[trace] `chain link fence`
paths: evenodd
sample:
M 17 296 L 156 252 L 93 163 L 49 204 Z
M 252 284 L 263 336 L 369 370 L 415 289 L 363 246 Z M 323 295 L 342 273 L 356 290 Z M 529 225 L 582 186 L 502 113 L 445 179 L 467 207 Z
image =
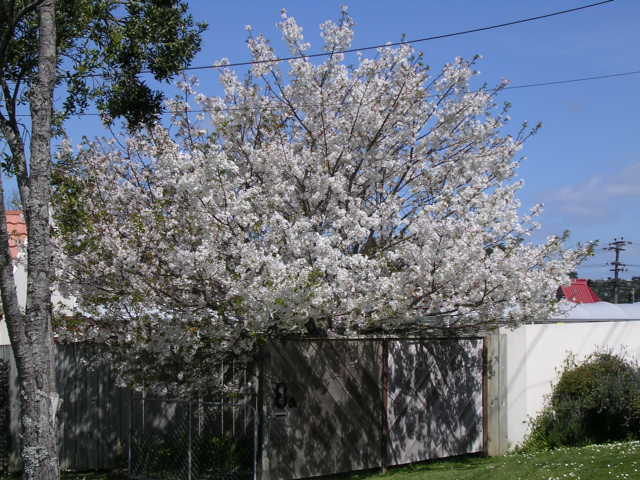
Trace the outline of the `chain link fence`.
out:
M 186 400 L 151 398 L 140 395 L 133 398 L 131 407 L 131 435 L 129 453 L 129 475 L 134 478 L 172 480 L 198 480 L 202 479 L 249 480 L 255 478 L 257 433 L 255 395 L 235 395 L 222 396 L 218 401 Z

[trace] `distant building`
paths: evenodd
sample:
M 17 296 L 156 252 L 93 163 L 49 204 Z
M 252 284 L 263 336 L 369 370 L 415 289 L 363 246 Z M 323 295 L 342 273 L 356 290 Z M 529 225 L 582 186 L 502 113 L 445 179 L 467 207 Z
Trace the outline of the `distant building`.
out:
M 18 210 L 10 210 L 6 212 L 7 229 L 9 234 L 9 246 L 12 259 L 16 260 L 20 252 L 20 248 L 24 245 L 27 239 L 27 229 L 22 212 Z M 27 281 L 25 263 L 15 262 L 13 270 L 19 304 L 24 308 L 26 297 L 26 287 Z M 7 345 L 10 343 L 6 323 L 0 308 L 0 345 Z
M 587 279 L 572 279 L 571 285 L 558 287 L 557 298 L 559 299 L 563 298 L 569 301 L 580 304 L 583 303 L 593 303 L 602 301 L 593 289 L 589 285 Z

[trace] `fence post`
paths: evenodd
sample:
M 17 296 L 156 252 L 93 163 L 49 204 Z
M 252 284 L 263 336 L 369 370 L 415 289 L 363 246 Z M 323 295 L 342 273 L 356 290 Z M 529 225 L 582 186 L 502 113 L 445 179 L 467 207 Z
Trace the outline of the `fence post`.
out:
M 233 397 L 231 401 L 232 417 L 232 431 L 231 435 L 235 438 L 235 430 L 236 416 L 235 411 L 236 413 L 237 398 Z M 235 371 L 235 359 L 232 359 L 231 368 L 231 382 L 234 388 L 236 384 Z
M 189 399 L 188 404 L 188 480 L 192 480 L 192 411 L 191 402 Z
M 224 361 L 221 361 L 220 370 L 220 424 L 221 436 L 224 436 L 224 378 Z
M 128 473 L 130 478 L 132 474 L 132 442 L 133 438 L 132 434 L 133 428 L 132 420 L 133 398 L 133 392 L 129 390 L 129 401 L 128 424 Z
M 482 346 L 482 422 L 483 435 L 482 444 L 482 448 L 484 456 L 488 456 L 489 452 L 489 405 L 489 394 L 488 396 L 489 380 L 488 364 L 489 358 L 487 340 L 488 337 L 481 338 Z
M 253 451 L 253 480 L 257 480 L 257 473 L 258 451 L 258 424 L 260 416 L 259 415 L 259 407 L 258 384 L 258 376 L 256 375 L 253 387 L 254 402 L 253 427 L 253 442 L 254 446 Z
M 198 438 L 202 437 L 203 426 L 204 422 L 204 406 L 201 394 L 199 392 L 198 395 L 198 406 L 197 410 L 198 432 Z
M 144 380 L 142 385 L 141 408 L 141 427 L 139 432 L 140 438 L 146 438 L 146 391 L 145 387 Z M 143 470 L 145 477 L 148 473 L 148 462 L 146 458 L 145 458 L 143 462 Z M 146 451 L 144 456 L 146 457 Z
M 381 376 L 381 393 L 382 407 L 380 423 L 381 439 L 381 450 L 380 454 L 381 468 L 381 472 L 385 474 L 387 465 L 389 435 L 388 414 L 389 388 L 390 377 L 389 366 L 389 347 L 388 340 L 382 340 Z

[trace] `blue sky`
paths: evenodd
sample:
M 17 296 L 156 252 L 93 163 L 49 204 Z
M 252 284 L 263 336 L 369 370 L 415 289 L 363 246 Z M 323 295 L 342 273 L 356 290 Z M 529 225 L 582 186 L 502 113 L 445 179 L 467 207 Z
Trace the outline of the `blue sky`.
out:
M 568 229 L 572 232 L 569 244 L 599 239 L 601 248 L 620 235 L 633 242 L 621 256 L 630 267 L 623 277 L 640 276 L 640 74 L 617 78 L 552 86 L 506 90 L 500 99 L 511 102 L 514 126 L 526 120 L 532 124 L 541 121 L 544 128 L 527 143 L 522 154 L 527 157 L 518 173 L 526 182 L 520 197 L 525 207 L 544 202 L 543 227 L 537 238 Z M 210 64 L 224 56 L 236 62 L 247 59 L 245 24 L 249 24 L 272 39 L 280 54 L 286 54 L 276 27 L 282 7 L 298 20 L 316 52 L 320 46 L 318 27 L 324 20 L 338 18 L 341 4 L 346 4 L 356 22 L 355 47 L 399 40 L 402 34 L 411 39 L 481 27 L 585 5 L 593 2 L 540 0 L 535 2 L 496 0 L 473 1 L 467 0 L 430 1 L 404 0 L 301 1 L 243 0 L 228 1 L 192 0 L 190 4 L 194 18 L 209 22 L 201 52 L 192 64 L 199 65 Z M 503 77 L 517 85 L 640 70 L 640 3 L 636 0 L 617 0 L 611 3 L 577 12 L 504 28 L 418 44 L 417 48 L 425 52 L 426 61 L 436 70 L 456 56 L 470 57 L 477 53 L 482 54 L 480 81 L 495 84 Z M 612 253 L 601 249 L 578 271 L 581 276 L 605 279 L 610 273 L 605 263 L 612 260 Z M 73 141 L 102 134 L 103 130 L 95 119 L 83 117 L 68 122 L 68 132 Z M 219 93 L 216 71 L 198 71 L 202 90 L 210 95 Z

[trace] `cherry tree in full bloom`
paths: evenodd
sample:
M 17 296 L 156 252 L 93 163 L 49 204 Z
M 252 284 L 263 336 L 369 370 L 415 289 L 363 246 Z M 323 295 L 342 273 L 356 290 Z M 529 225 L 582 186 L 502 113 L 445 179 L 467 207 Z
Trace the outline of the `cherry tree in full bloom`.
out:
M 277 63 L 275 51 L 263 36 L 250 34 L 248 46 L 255 61 L 245 79 L 230 68 L 222 69 L 223 97 L 208 97 L 197 93 L 195 80 L 181 84 L 185 94 L 167 107 L 174 112 L 169 129 L 159 125 L 116 142 L 98 141 L 85 144 L 78 153 L 64 152 L 57 193 L 59 237 L 66 253 L 60 260 L 60 283 L 76 300 L 84 321 L 67 323 L 61 332 L 123 346 L 132 364 L 146 364 L 146 374 L 174 372 L 176 378 L 200 378 L 221 358 L 246 355 L 260 339 L 292 335 L 353 336 L 388 333 L 407 335 L 486 329 L 498 325 L 513 325 L 552 314 L 557 286 L 565 281 L 587 250 L 563 250 L 561 237 L 551 237 L 542 245 L 526 243 L 541 207 L 535 206 L 528 217 L 519 214 L 516 154 L 532 131 L 525 126 L 513 135 L 501 133 L 508 119 L 506 108 L 497 107 L 496 96 L 503 87 L 470 89 L 474 62 L 458 58 L 434 74 L 423 64 L 423 57 L 408 45 L 380 48 L 373 57 L 358 55 L 352 65 L 341 51 L 351 47 L 353 21 L 344 11 L 340 21 L 321 24 L 325 52 L 333 52 L 320 62 L 305 57 Z M 303 56 L 310 48 L 294 18 L 283 13 L 279 28 L 293 56 Z

